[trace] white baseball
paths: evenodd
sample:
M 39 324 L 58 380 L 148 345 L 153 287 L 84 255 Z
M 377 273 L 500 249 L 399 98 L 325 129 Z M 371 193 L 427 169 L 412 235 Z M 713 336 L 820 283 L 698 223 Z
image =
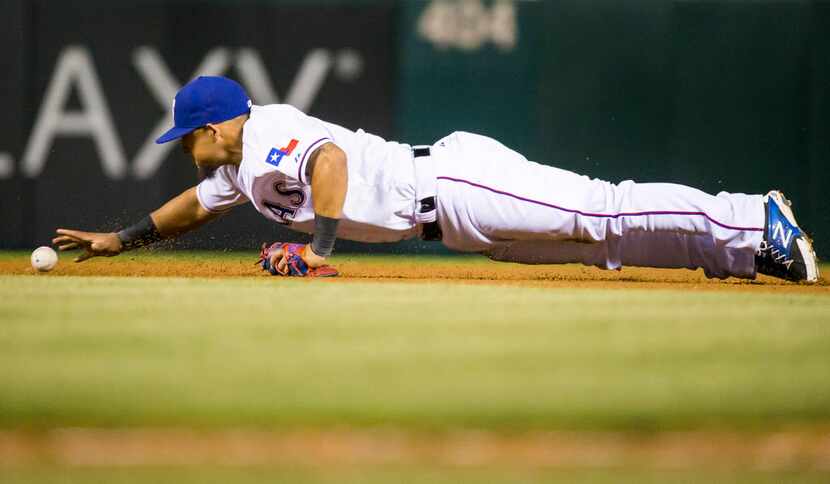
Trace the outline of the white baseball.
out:
M 31 263 L 32 267 L 41 272 L 47 272 L 53 269 L 57 265 L 58 259 L 58 255 L 52 248 L 45 246 L 41 246 L 33 251 L 31 257 Z

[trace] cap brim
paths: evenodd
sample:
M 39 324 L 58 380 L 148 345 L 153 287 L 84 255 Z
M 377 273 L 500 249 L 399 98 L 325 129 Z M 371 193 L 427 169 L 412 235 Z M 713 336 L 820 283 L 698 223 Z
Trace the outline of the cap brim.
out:
M 158 138 L 155 141 L 156 144 L 161 144 L 178 139 L 184 136 L 197 129 L 198 128 L 173 127 Z

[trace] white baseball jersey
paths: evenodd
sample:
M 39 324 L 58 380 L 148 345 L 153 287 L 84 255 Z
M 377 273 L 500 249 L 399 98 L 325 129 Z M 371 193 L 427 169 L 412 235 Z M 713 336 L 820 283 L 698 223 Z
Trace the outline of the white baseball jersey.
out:
M 392 242 L 417 236 L 417 227 L 414 219 L 415 207 L 415 179 L 411 148 L 407 145 L 390 142 L 361 130 L 353 131 L 309 116 L 289 105 L 252 106 L 250 117 L 243 126 L 243 147 L 242 160 L 239 166 L 223 165 L 197 186 L 197 194 L 200 204 L 210 212 L 222 212 L 250 201 L 257 210 L 268 219 L 302 232 L 314 233 L 314 213 L 309 180 L 305 173 L 310 156 L 318 148 L 329 142 L 334 143 L 346 153 L 348 166 L 348 188 L 341 221 L 338 227 L 338 237 L 363 242 Z

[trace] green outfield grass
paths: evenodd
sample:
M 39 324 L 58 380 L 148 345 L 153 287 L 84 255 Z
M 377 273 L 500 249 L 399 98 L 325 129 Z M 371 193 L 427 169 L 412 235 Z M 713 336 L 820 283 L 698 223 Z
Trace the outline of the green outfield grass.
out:
M 386 424 L 441 429 L 454 426 L 508 429 L 547 428 L 652 430 L 703 426 L 761 428 L 791 423 L 830 422 L 830 298 L 822 295 L 577 289 L 561 290 L 518 287 L 396 283 L 316 283 L 308 281 L 265 279 L 210 279 L 1 276 L 0 289 L 0 426 L 104 425 L 247 425 L 286 426 L 341 423 L 356 425 Z

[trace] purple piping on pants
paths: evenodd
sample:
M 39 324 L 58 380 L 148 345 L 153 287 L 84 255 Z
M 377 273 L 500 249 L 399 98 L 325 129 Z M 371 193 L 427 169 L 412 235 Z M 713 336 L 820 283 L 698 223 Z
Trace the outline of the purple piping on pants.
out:
M 613 214 L 604 214 L 583 212 L 578 210 L 566 208 L 540 201 L 527 198 L 507 192 L 502 191 L 476 183 L 466 180 L 443 176 L 438 176 L 437 180 L 444 180 L 461 183 L 526 202 L 588 217 L 607 218 L 614 218 L 636 216 L 661 215 L 690 215 L 703 216 L 711 222 L 721 227 L 728 229 L 742 231 L 763 231 L 763 228 L 749 227 L 737 227 L 724 224 L 717 221 L 704 212 L 659 211 L 633 212 Z
M 324 137 L 313 142 L 305 152 L 301 162 L 298 169 L 298 181 L 303 182 L 304 178 L 302 177 L 303 171 L 303 166 L 306 160 L 310 153 L 313 153 L 315 145 L 321 142 L 327 140 L 331 139 L 327 137 Z

